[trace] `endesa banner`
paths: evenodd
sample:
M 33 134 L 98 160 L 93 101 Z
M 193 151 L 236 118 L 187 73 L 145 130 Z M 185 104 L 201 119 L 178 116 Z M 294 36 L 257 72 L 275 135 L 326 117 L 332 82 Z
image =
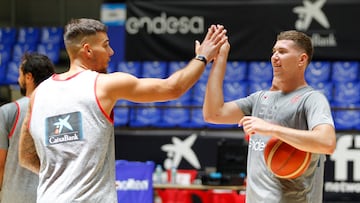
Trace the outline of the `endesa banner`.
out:
M 332 155 L 328 156 L 325 167 L 324 194 L 324 200 L 344 202 L 349 201 L 360 201 L 360 134 L 338 134 L 337 145 L 335 152 Z
M 314 60 L 360 60 L 360 28 L 357 24 L 356 19 L 360 19 L 360 1 L 354 0 L 339 1 L 333 0 L 315 0 L 271 1 L 215 1 L 195 1 L 191 2 L 178 0 L 179 1 L 127 1 L 125 60 L 188 60 L 194 56 L 194 41 L 203 39 L 210 24 L 221 24 L 226 27 L 231 45 L 230 60 L 269 60 L 277 34 L 281 31 L 293 29 L 303 31 L 311 36 L 315 49 Z

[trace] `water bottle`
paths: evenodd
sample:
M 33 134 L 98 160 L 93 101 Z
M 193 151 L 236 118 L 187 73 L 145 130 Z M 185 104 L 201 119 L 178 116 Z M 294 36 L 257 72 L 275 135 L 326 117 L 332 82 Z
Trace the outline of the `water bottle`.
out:
M 171 169 L 171 182 L 172 184 L 176 184 L 176 181 L 177 171 L 176 167 L 173 166 Z
M 162 178 L 163 170 L 161 165 L 159 163 L 156 167 L 155 172 L 155 182 L 159 184 L 162 184 L 163 183 Z

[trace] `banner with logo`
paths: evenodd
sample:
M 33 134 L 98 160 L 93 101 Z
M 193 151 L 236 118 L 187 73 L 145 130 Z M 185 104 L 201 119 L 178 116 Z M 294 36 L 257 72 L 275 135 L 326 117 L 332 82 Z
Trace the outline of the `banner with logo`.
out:
M 230 167 L 235 170 L 241 170 L 246 164 L 246 159 L 238 156 L 246 150 L 247 146 L 235 148 L 231 147 L 227 149 L 219 148 L 219 144 L 225 141 L 240 146 L 244 144 L 243 139 L 243 133 L 240 131 L 226 132 L 228 131 L 210 132 L 188 132 L 184 130 L 180 132 L 172 131 L 165 131 L 128 132 L 121 130 L 115 135 L 116 143 L 116 158 L 141 161 L 152 160 L 157 164 L 161 164 L 165 169 L 169 169 L 171 165 L 183 169 L 195 169 L 203 171 L 207 168 L 214 168 L 219 167 L 226 168 Z M 352 134 L 338 133 L 337 147 L 334 153 L 328 156 L 325 165 L 324 192 L 324 202 L 354 202 L 360 200 L 360 134 Z M 234 160 L 239 160 L 234 168 L 234 162 L 227 162 L 224 157 L 229 156 Z M 226 151 L 225 156 L 220 154 Z M 236 154 L 236 159 L 233 158 Z
M 324 195 L 324 199 L 330 201 L 337 201 L 341 202 L 352 201 L 360 200 L 360 134 L 338 134 L 337 145 L 335 152 L 332 155 L 328 156 L 325 167 Z
M 203 39 L 210 24 L 221 24 L 226 27 L 231 45 L 230 60 L 269 60 L 276 37 L 280 31 L 294 29 L 306 32 L 312 39 L 315 49 L 314 60 L 360 60 L 360 27 L 356 24 L 355 19 L 360 19 L 360 1 L 354 0 L 341 1 L 327 0 L 313 0 L 273 1 L 269 2 L 263 1 L 218 1 L 214 2 L 198 1 L 189 2 L 180 0 L 176 1 L 127 1 L 127 7 L 125 60 L 188 60 L 194 56 L 194 41 Z
M 224 165 L 220 167 L 230 167 L 235 163 L 225 163 L 226 160 L 217 160 L 217 157 L 223 157 L 224 153 L 229 153 L 238 154 L 248 148 L 247 145 L 242 138 L 243 134 L 241 131 L 228 133 L 224 132 L 208 132 L 206 136 L 201 135 L 201 132 L 189 132 L 185 130 L 181 130 L 181 132 L 176 132 L 164 130 L 160 131 L 137 131 L 135 136 L 131 131 L 120 130 L 116 134 L 115 138 L 116 144 L 116 159 L 122 159 L 142 161 L 151 160 L 157 164 L 161 164 L 166 169 L 171 169 L 172 166 L 183 169 L 191 169 L 204 170 L 208 167 L 213 168 L 217 166 L 217 164 L 230 164 L 226 166 Z M 225 141 L 237 146 L 242 146 L 234 151 L 233 147 L 226 148 L 222 147 L 220 152 L 220 144 L 224 143 Z M 236 159 L 242 161 L 240 164 L 246 165 L 246 160 L 240 159 Z M 244 157 L 246 157 L 246 153 L 244 153 Z M 241 169 L 241 166 L 236 167 Z
M 152 175 L 154 171 L 154 162 L 150 161 L 141 162 L 137 161 L 117 160 L 116 163 L 116 183 L 115 181 L 117 191 L 118 199 L 118 203 L 153 203 L 153 190 Z

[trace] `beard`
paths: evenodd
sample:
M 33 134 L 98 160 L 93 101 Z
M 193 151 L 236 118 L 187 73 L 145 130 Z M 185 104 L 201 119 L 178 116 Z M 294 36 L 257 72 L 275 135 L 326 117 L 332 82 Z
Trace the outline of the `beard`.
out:
M 26 96 L 26 87 L 21 87 L 20 85 L 20 92 L 22 96 Z
M 24 80 L 23 81 L 19 81 L 18 83 L 20 88 L 20 92 L 22 96 L 26 96 L 26 84 Z

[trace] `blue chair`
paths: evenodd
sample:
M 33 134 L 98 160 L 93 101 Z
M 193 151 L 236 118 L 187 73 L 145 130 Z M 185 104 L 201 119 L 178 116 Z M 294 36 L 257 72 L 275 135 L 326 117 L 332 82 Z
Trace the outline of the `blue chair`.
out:
M 154 161 L 148 161 L 144 162 L 121 160 L 116 160 L 115 164 L 116 170 L 116 178 L 115 182 L 117 191 L 118 203 L 153 203 L 154 194 L 153 183 L 153 176 L 155 165 Z
M 175 100 L 176 101 L 172 101 L 166 102 L 165 107 L 163 110 L 162 118 L 162 122 L 160 123 L 159 123 L 158 127 L 179 127 L 188 125 L 188 124 L 190 120 L 190 110 L 188 107 L 190 104 L 190 102 L 183 102 Z
M 269 90 L 272 84 L 272 81 L 257 82 L 251 81 L 249 83 L 249 94 L 251 94 L 258 91 L 263 90 Z
M 18 82 L 19 72 L 19 68 L 20 62 L 10 61 L 7 66 L 6 74 L 5 78 L 5 82 L 8 84 L 17 84 Z
M 169 61 L 168 64 L 168 75 L 170 75 L 179 70 L 185 67 L 188 63 L 187 61 Z
M 190 120 L 188 127 L 197 128 L 203 128 L 208 126 L 208 123 L 204 121 L 203 114 L 201 106 L 198 106 L 191 109 Z
M 273 70 L 272 65 L 270 62 L 264 61 L 253 61 L 249 63 L 248 68 L 248 80 L 251 81 L 257 82 L 272 81 L 273 75 Z
M 174 102 L 187 103 L 191 103 L 192 101 L 192 93 L 191 88 L 190 90 L 186 92 L 179 98 L 173 101 L 176 101 Z
M 168 64 L 168 75 L 170 75 L 176 71 L 185 67 L 188 63 L 187 61 L 170 61 Z M 206 68 L 202 74 L 199 80 L 199 81 L 204 82 L 205 82 L 209 79 L 208 78 L 210 71 L 211 67 L 211 63 L 209 63 L 206 67 Z
M 142 77 L 145 78 L 163 78 L 167 77 L 167 63 L 164 61 L 144 61 L 142 64 Z
M 348 104 L 332 103 L 333 110 L 333 114 L 334 122 L 336 130 L 359 130 L 360 128 L 360 110 L 355 110 L 351 108 L 360 108 L 360 103 L 352 104 Z M 344 109 L 336 109 L 338 108 L 346 108 Z
M 11 54 L 12 50 L 12 46 L 11 46 L 4 44 L 0 44 L 0 65 L 6 64 L 11 60 L 12 56 Z
M 137 61 L 123 61 L 119 62 L 117 67 L 117 71 L 122 72 L 128 73 L 137 77 L 140 77 L 142 73 L 141 64 L 141 62 Z
M 62 47 L 63 41 L 63 28 L 61 27 L 51 26 L 49 27 L 41 27 L 40 30 L 40 43 L 49 44 L 47 43 L 59 45 L 59 47 Z
M 37 52 L 41 54 L 47 55 L 54 64 L 58 64 L 60 57 L 60 46 L 59 44 L 45 43 L 41 43 L 37 45 Z
M 242 81 L 247 79 L 247 63 L 243 61 L 230 61 L 226 63 L 228 64 L 227 65 L 224 80 L 224 81 L 233 82 L 238 81 Z
M 117 63 L 113 61 L 110 61 L 107 68 L 107 73 L 112 73 L 117 71 Z
M 137 104 L 136 107 L 133 107 L 130 113 L 130 126 L 135 127 L 156 127 L 159 122 L 161 122 L 162 113 L 162 109 L 158 107 L 160 103 L 155 103 Z
M 129 119 L 130 114 L 129 116 L 130 109 L 129 108 L 130 102 L 129 102 L 125 100 L 119 100 L 116 104 L 114 110 L 114 126 L 117 127 L 121 126 L 125 126 L 129 123 L 130 117 Z
M 329 81 L 331 78 L 331 63 L 328 61 L 314 61 L 310 63 L 305 72 L 305 77 L 307 81 L 307 82 L 312 83 L 322 82 Z
M 240 128 L 238 126 L 238 124 L 216 124 L 208 123 L 207 126 L 208 128 L 213 129 L 236 129 Z
M 334 85 L 334 90 L 333 101 L 338 103 L 347 104 L 352 104 L 359 103 L 360 101 L 360 81 L 356 81 L 354 82 L 335 82 Z
M 27 52 L 33 52 L 37 51 L 37 46 L 31 43 L 17 43 L 13 46 L 12 61 L 20 62 L 23 55 Z
M 331 102 L 333 98 L 333 83 L 331 81 L 327 81 L 325 82 L 321 82 L 309 83 L 309 85 L 313 87 L 315 89 L 320 91 L 325 95 L 329 102 Z
M 35 45 L 39 42 L 40 38 L 40 29 L 37 27 L 20 27 L 18 30 L 17 44 L 18 43 L 23 43 Z
M 17 39 L 16 40 L 17 34 L 17 29 L 14 27 L 0 27 L 0 44 L 7 45 L 7 46 L 11 46 L 15 43 Z
M 205 68 L 205 69 L 200 78 L 199 81 L 202 82 L 206 83 L 208 80 L 208 79 L 210 72 L 212 64 L 213 63 L 208 63 L 206 67 Z
M 191 88 L 192 94 L 192 104 L 195 105 L 202 105 L 203 103 L 206 90 L 206 85 L 207 85 L 206 81 L 199 81 Z
M 332 63 L 332 80 L 336 82 L 350 82 L 355 81 L 359 79 L 359 62 L 355 61 L 337 61 Z
M 5 63 L 0 63 L 0 85 L 2 85 L 6 84 L 5 77 L 6 77 L 7 65 L 9 64 Z
M 234 100 L 248 96 L 248 83 L 244 81 L 236 81 L 234 82 L 224 82 L 223 87 L 224 100 L 225 102 Z

